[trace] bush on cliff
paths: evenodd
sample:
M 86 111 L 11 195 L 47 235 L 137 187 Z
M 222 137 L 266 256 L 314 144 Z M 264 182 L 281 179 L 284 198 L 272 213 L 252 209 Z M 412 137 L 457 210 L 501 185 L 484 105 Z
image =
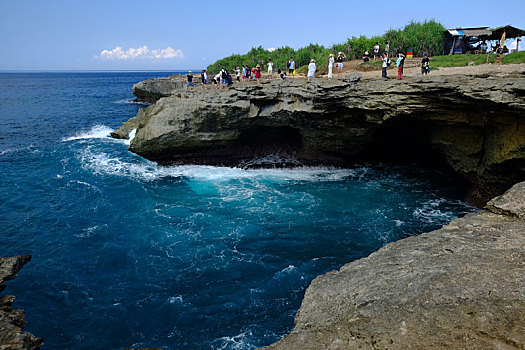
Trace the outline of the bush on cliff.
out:
M 487 55 L 483 54 L 477 54 L 479 55 L 471 54 L 463 54 L 459 55 L 449 55 L 430 57 L 430 67 L 456 67 L 472 65 L 478 65 L 488 63 L 495 63 L 497 54 L 490 54 L 487 61 Z
M 413 49 L 416 56 L 420 56 L 425 52 L 432 56 L 443 54 L 445 27 L 435 20 L 421 22 L 411 22 L 402 29 L 391 29 L 382 36 L 376 36 L 369 38 L 362 36 L 349 38 L 345 43 L 333 45 L 329 48 L 316 44 L 311 44 L 307 47 L 295 50 L 287 46 L 269 52 L 261 46 L 252 49 L 244 55 L 234 54 L 219 60 L 207 67 L 210 75 L 216 73 L 223 67 L 229 70 L 236 66 L 246 64 L 252 67 L 259 63 L 264 72 L 267 68 L 266 64 L 270 58 L 274 64 L 274 73 L 279 69 L 286 69 L 286 64 L 291 56 L 296 60 L 296 67 L 301 67 L 308 64 L 311 58 L 315 59 L 319 68 L 324 71 L 328 61 L 328 56 L 331 52 L 335 55 L 340 51 L 345 53 L 348 59 L 362 58 L 365 51 L 373 52 L 373 47 L 377 41 L 383 51 L 387 41 L 390 41 L 390 52 L 394 54 L 398 52 L 405 52 L 409 48 Z
M 523 63 L 525 63 L 525 52 L 523 51 L 519 52 L 515 52 L 508 55 L 503 58 L 501 62 L 503 63 L 501 64 Z

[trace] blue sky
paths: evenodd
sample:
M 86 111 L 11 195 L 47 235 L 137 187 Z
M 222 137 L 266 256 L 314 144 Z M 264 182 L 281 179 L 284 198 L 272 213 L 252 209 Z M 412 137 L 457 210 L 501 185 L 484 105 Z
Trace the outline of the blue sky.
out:
M 498 8 L 492 1 L 417 1 L 413 0 L 391 1 L 320 1 L 298 0 L 248 2 L 236 1 L 210 1 L 144 0 L 140 1 L 94 0 L 87 1 L 63 0 L 0 0 L 0 70 L 80 70 L 103 69 L 172 70 L 204 67 L 222 57 L 235 53 L 246 53 L 252 46 L 275 47 L 288 46 L 299 48 L 315 42 L 326 46 L 344 41 L 351 36 L 382 34 L 390 28 L 401 28 L 411 20 L 421 21 L 431 19 L 439 20 L 446 28 L 476 26 L 493 27 L 508 24 L 525 29 L 525 0 L 505 0 L 505 7 Z M 525 41 L 520 44 L 525 49 Z

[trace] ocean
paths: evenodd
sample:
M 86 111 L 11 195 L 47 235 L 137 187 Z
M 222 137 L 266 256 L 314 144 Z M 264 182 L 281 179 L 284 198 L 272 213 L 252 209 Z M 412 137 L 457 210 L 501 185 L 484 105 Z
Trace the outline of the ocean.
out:
M 131 86 L 138 81 L 172 74 L 168 72 L 96 72 L 34 73 L 0 73 L 0 256 L 32 254 L 33 258 L 9 284 L 5 293 L 16 295 L 14 307 L 26 310 L 26 330 L 46 340 L 43 349 L 121 349 L 127 347 L 151 347 L 171 349 L 251 349 L 276 342 L 293 328 L 293 319 L 306 289 L 313 278 L 373 252 L 390 242 L 438 228 L 456 218 L 474 210 L 462 201 L 463 190 L 452 178 L 437 170 L 420 168 L 416 165 L 358 164 L 349 169 L 326 167 L 301 167 L 290 169 L 251 169 L 191 165 L 161 167 L 128 151 L 128 142 L 110 138 L 108 134 L 146 105 L 132 103 Z

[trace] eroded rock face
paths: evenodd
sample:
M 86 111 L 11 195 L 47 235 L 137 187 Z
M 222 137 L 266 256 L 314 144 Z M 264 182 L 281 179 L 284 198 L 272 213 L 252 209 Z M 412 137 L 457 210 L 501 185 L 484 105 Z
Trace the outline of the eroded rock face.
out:
M 131 151 L 162 164 L 191 163 L 236 166 L 253 158 L 271 154 L 294 159 L 308 165 L 351 165 L 357 160 L 425 160 L 433 164 L 445 164 L 471 185 L 471 203 L 483 204 L 515 183 L 525 179 L 525 80 L 522 75 L 499 77 L 483 77 L 461 76 L 409 78 L 402 81 L 392 80 L 375 80 L 361 81 L 357 74 L 338 81 L 317 80 L 309 84 L 304 80 L 277 80 L 259 85 L 251 84 L 237 84 L 227 90 L 197 89 L 188 92 L 167 86 L 163 79 L 151 80 L 142 88 L 162 97 L 153 105 L 143 110 L 111 135 L 126 139 L 132 129 L 138 130 L 130 146 Z
M 0 349 L 20 350 L 24 349 L 35 350 L 40 349 L 44 342 L 42 338 L 36 338 L 31 334 L 23 331 L 22 329 L 25 325 L 25 316 L 23 310 L 13 310 L 12 305 L 15 299 L 13 296 L 0 297 Z M 5 287 L 4 282 L 16 278 L 18 272 L 27 262 L 31 260 L 31 256 L 17 256 L 8 258 L 0 258 L 0 291 L 4 291 Z
M 389 244 L 366 258 L 355 261 L 315 279 L 306 291 L 301 307 L 296 315 L 294 331 L 268 349 L 470 349 L 525 349 L 525 248 L 525 221 L 510 213 L 522 213 L 525 196 L 525 183 L 520 183 L 500 198 L 494 200 L 491 205 L 505 207 L 501 215 L 486 210 L 455 220 L 439 230 Z

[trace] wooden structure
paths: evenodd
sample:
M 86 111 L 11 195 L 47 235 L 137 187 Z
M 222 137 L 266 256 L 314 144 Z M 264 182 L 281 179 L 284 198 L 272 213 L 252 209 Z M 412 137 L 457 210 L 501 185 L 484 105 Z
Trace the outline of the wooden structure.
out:
M 517 38 L 525 35 L 525 31 L 518 28 L 509 25 L 491 29 L 487 27 L 461 28 L 449 29 L 445 31 L 445 39 L 444 54 L 482 53 L 479 47 L 479 42 L 493 41 L 500 40 L 505 32 L 505 39 Z

